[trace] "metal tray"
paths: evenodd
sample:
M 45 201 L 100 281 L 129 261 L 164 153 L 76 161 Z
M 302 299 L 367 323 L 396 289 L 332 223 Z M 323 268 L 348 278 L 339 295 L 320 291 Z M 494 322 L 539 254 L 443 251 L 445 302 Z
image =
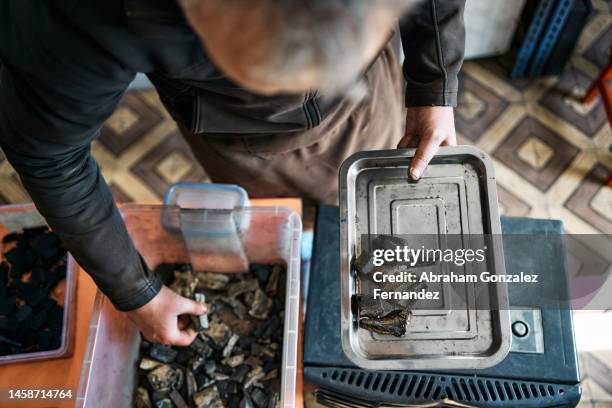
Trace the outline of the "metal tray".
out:
M 357 279 L 351 268 L 352 259 L 361 253 L 361 238 L 363 234 L 429 234 L 433 236 L 501 236 L 501 230 L 495 181 L 491 160 L 484 152 L 469 146 L 441 147 L 420 180 L 415 182 L 408 179 L 407 171 L 415 149 L 360 152 L 348 158 L 340 169 L 340 199 L 341 233 L 340 237 L 341 327 L 342 346 L 347 357 L 361 368 L 380 370 L 451 369 L 475 369 L 491 367 L 504 359 L 510 348 L 511 339 L 507 287 L 503 284 L 486 285 L 475 294 L 475 284 L 465 283 L 466 300 L 459 305 L 445 285 L 441 284 L 441 299 L 445 313 L 440 313 L 440 308 L 414 311 L 405 335 L 399 338 L 374 334 L 359 328 L 351 307 L 351 297 L 359 291 Z M 487 271 L 499 275 L 505 274 L 503 246 L 492 244 L 487 253 Z

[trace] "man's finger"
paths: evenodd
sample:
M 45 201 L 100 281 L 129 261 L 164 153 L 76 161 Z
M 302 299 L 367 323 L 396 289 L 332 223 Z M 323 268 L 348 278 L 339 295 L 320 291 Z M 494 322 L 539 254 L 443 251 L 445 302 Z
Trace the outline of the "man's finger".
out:
M 454 134 L 449 137 L 444 139 L 444 140 L 441 144 L 441 146 L 455 146 L 457 145 L 456 136 Z
M 411 178 L 415 180 L 419 179 L 427 166 L 435 154 L 439 146 L 439 142 L 431 133 L 425 137 L 421 139 L 414 157 L 411 162 L 409 172 Z
M 198 333 L 192 329 L 187 330 L 181 330 L 176 333 L 173 339 L 172 344 L 179 346 L 189 346 L 194 340 Z
M 417 141 L 418 141 L 418 139 L 415 134 L 406 134 L 400 141 L 397 146 L 398 149 L 407 148 L 411 147 L 411 145 Z
M 184 314 L 201 315 L 207 311 L 206 305 L 200 303 L 186 298 L 182 298 L 177 307 L 179 314 Z

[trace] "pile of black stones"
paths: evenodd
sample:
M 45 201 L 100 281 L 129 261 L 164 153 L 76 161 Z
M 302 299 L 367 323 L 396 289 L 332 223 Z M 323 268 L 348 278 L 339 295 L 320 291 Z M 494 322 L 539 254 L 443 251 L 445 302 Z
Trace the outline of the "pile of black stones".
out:
M 134 394 L 134 406 L 138 408 L 222 408 L 273 408 L 280 407 L 281 366 L 286 274 L 284 266 L 278 265 L 251 264 L 248 273 L 232 274 L 223 274 L 193 271 L 188 264 L 169 265 L 165 264 L 156 269 L 165 283 L 178 294 L 206 304 L 208 309 L 206 314 L 197 318 L 193 316 L 186 322 L 199 332 L 192 344 L 186 347 L 163 345 L 142 340 L 138 365 L 138 384 Z
M 64 310 L 50 295 L 57 284 L 65 278 L 67 265 L 67 252 L 60 239 L 45 226 L 28 228 L 5 235 L 2 240 L 4 251 L 0 264 L 0 356 L 53 350 L 60 348 Z

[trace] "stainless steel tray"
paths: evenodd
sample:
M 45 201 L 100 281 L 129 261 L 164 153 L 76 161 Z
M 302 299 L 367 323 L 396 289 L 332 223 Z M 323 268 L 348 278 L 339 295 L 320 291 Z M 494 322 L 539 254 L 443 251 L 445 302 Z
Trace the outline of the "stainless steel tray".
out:
M 474 284 L 465 283 L 466 297 L 463 304 L 450 295 L 448 288 L 441 284 L 441 297 L 445 312 L 440 314 L 440 308 L 414 311 L 405 336 L 400 338 L 375 334 L 359 328 L 351 307 L 351 297 L 359 291 L 357 279 L 351 269 L 351 260 L 362 252 L 360 237 L 364 234 L 408 234 L 496 236 L 500 243 L 501 230 L 494 173 L 491 161 L 485 153 L 472 146 L 441 147 L 420 180 L 416 182 L 408 180 L 407 170 L 415 149 L 360 152 L 348 158 L 343 164 L 340 171 L 341 249 L 341 335 L 344 352 L 357 366 L 367 369 L 390 370 L 437 369 L 476 369 L 490 367 L 500 362 L 509 351 L 511 339 L 507 289 L 504 284 L 486 285 L 484 296 L 481 289 L 476 297 Z M 491 245 L 487 257 L 489 273 L 501 275 L 505 274 L 502 245 Z

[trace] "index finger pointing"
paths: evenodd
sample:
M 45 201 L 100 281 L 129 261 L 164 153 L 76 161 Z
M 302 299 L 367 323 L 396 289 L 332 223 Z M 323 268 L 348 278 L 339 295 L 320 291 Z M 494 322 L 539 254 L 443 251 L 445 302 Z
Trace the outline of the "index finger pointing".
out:
M 415 180 L 419 179 L 438 149 L 439 145 L 437 140 L 433 135 L 429 135 L 421 139 L 414 157 L 411 162 L 410 167 L 410 177 Z

